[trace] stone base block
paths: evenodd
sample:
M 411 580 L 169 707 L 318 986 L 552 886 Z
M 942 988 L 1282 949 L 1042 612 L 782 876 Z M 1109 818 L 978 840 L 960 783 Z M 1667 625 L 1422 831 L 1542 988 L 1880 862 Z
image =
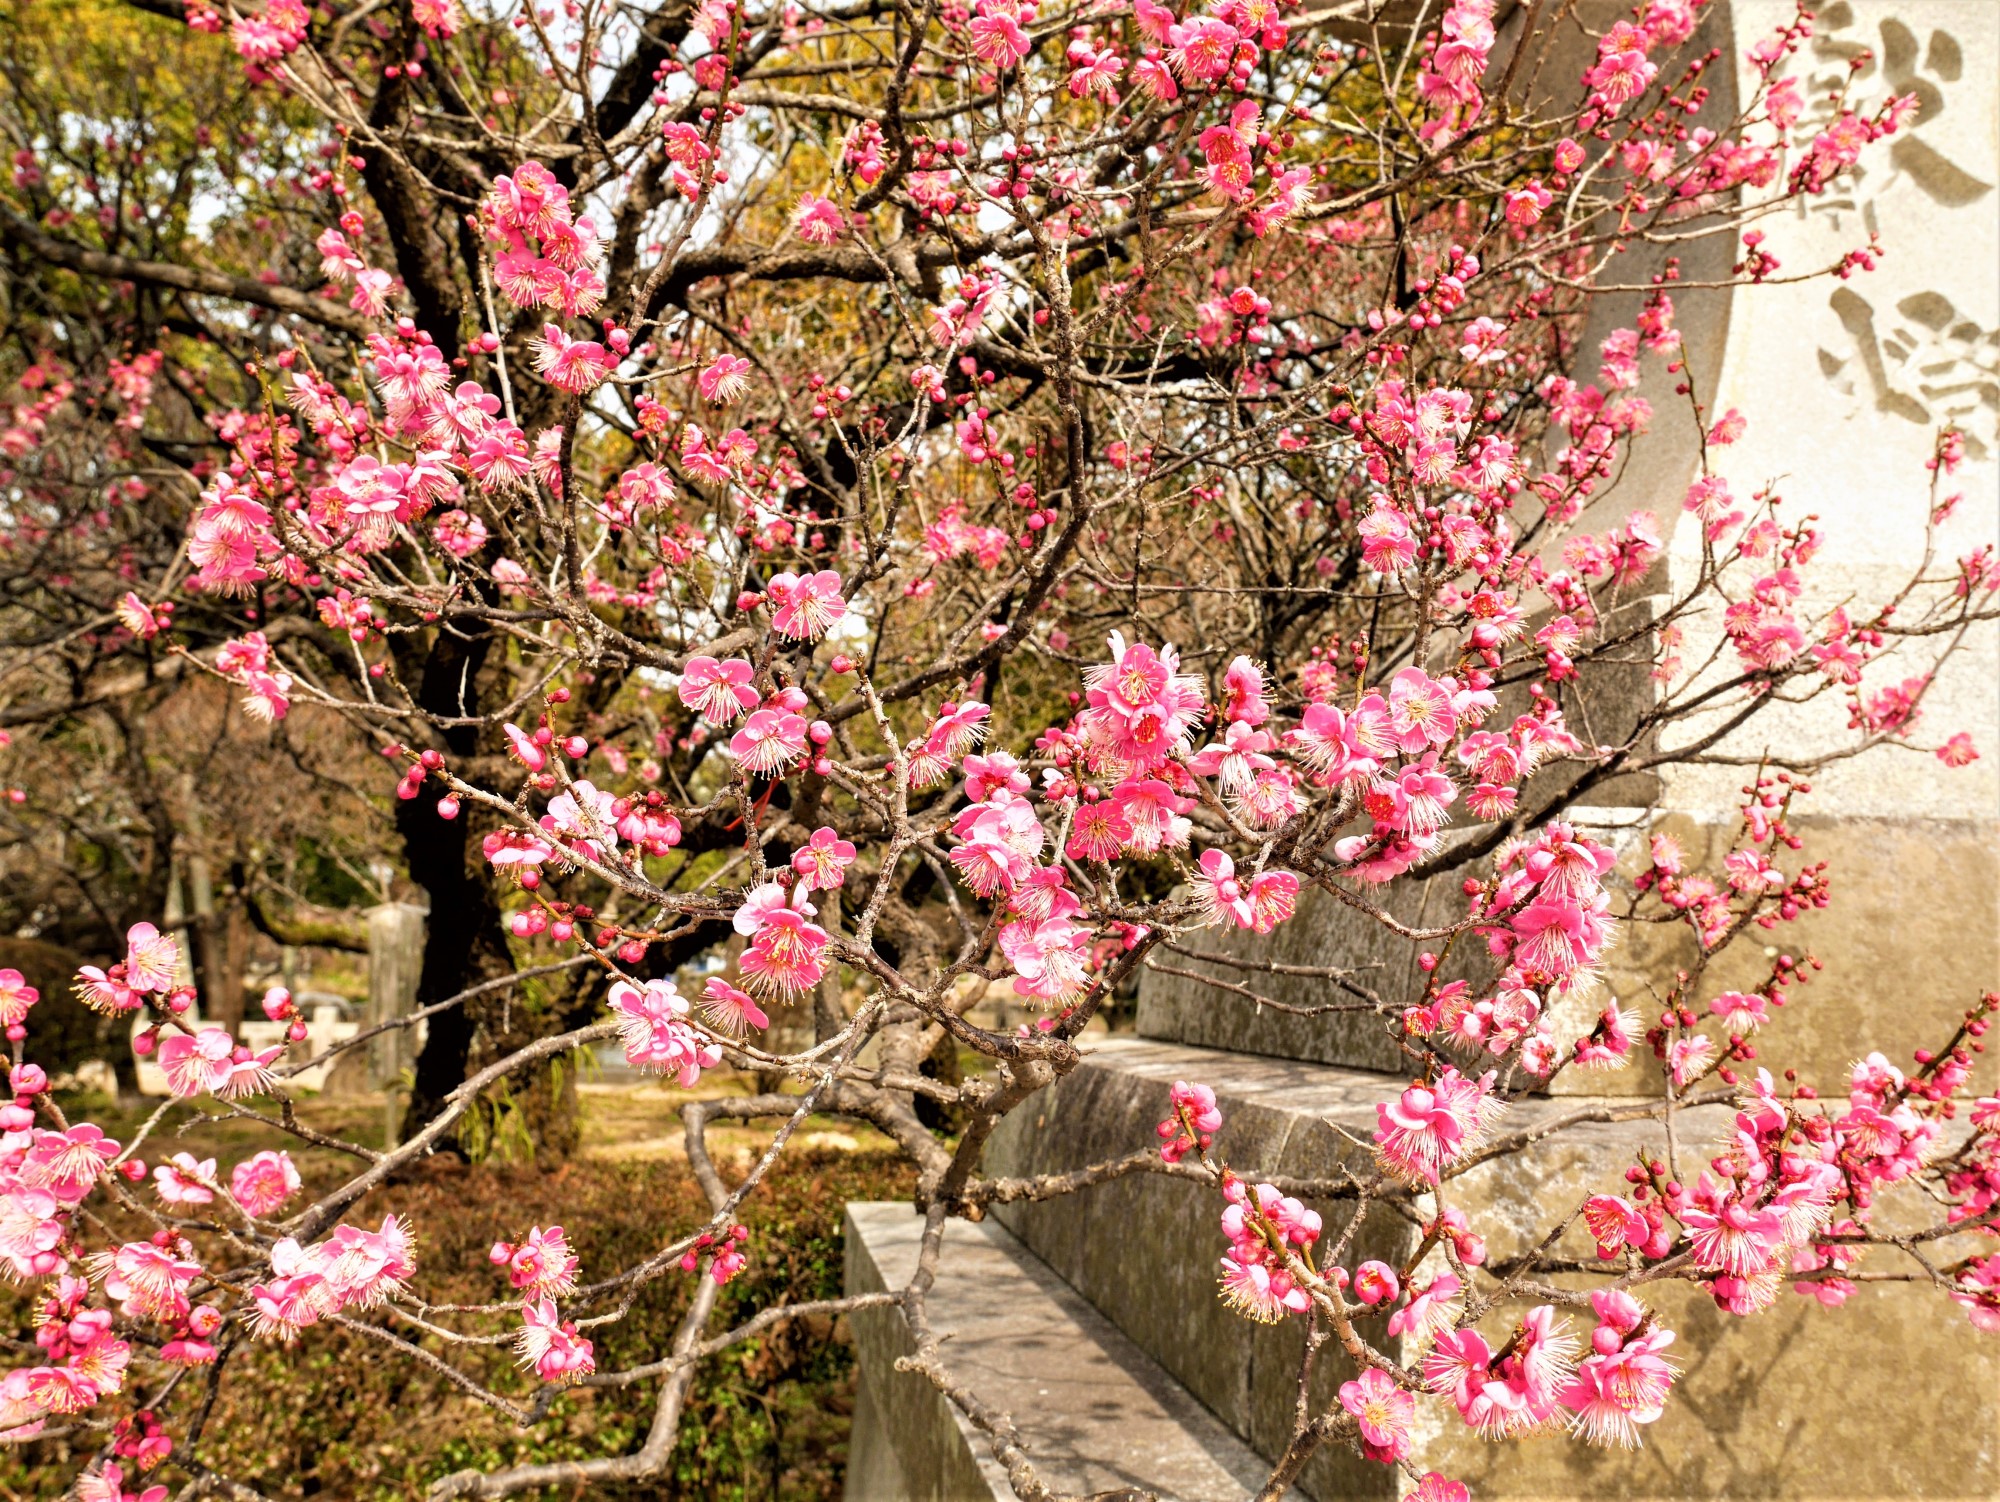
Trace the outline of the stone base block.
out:
M 1420 1403 L 1416 1463 L 1464 1480 L 1481 1502 L 1497 1499 L 1990 1498 L 2000 1494 L 2000 1343 L 1977 1335 L 1939 1291 L 1915 1285 L 1865 1285 L 1845 1307 L 1833 1311 L 1786 1291 L 1774 1309 L 1745 1321 L 1726 1314 L 1690 1285 L 1665 1283 L 1645 1295 L 1681 1339 L 1672 1352 L 1684 1368 L 1673 1399 L 1638 1451 L 1602 1451 L 1564 1437 L 1497 1446 L 1473 1438 L 1443 1399 Z M 1276 1455 L 1290 1433 L 1303 1341 L 1296 1321 L 1263 1327 L 1234 1316 L 1216 1297 L 1219 1199 L 1187 1181 L 1138 1174 L 1058 1201 L 1007 1206 L 998 1212 L 1025 1245 L 1262 1455 Z M 1239 1173 L 1321 1176 L 1362 1158 L 1376 1105 L 1404 1084 L 1400 1077 L 1121 1037 L 1099 1045 L 1081 1067 L 1004 1124 L 988 1148 L 987 1170 L 1008 1175 L 1066 1171 L 1150 1141 L 1176 1078 L 1211 1084 L 1226 1116 L 1216 1149 Z M 1485 1229 L 1493 1262 L 1533 1247 L 1588 1193 L 1616 1187 L 1635 1154 L 1665 1150 L 1662 1127 L 1647 1121 L 1576 1124 L 1539 1143 L 1528 1155 L 1486 1165 L 1452 1181 L 1451 1197 Z M 1301 1486 L 1318 1502 L 1399 1496 L 1395 1472 L 1332 1449 L 1314 1461 Z M 1726 1107 L 1679 1113 L 1674 1137 L 1683 1173 L 1692 1174 L 1731 1126 Z M 1408 1223 L 1378 1208 L 1361 1229 L 1349 1260 L 1406 1258 L 1416 1235 Z M 1577 1112 L 1631 1106 L 1631 1101 L 1574 1099 L 1524 1101 L 1499 1127 L 1552 1126 Z M 1314 1402 L 1324 1404 L 1353 1372 L 1331 1346 L 1314 1381 Z M 1558 1250 L 1588 1257 L 1589 1238 L 1575 1226 Z M 1329 1240 L 1347 1220 L 1344 1207 L 1326 1204 Z M 1485 1325 L 1504 1336 L 1506 1316 L 1496 1312 Z
M 1269 1468 L 1177 1382 L 1000 1226 L 953 1221 L 947 1228 L 940 1270 L 927 1304 L 953 1372 L 984 1401 L 1013 1419 L 1040 1474 L 1058 1492 L 1087 1496 L 1140 1485 L 1184 1502 L 1238 1502 L 1255 1494 Z M 853 1316 L 861 1377 L 845 1491 L 848 1502 L 1015 1502 L 1016 1494 L 985 1440 L 922 1376 L 895 1370 L 895 1360 L 915 1349 L 899 1309 L 864 1309 Z M 846 1289 L 852 1293 L 902 1289 L 916 1272 L 923 1222 L 906 1203 L 852 1203 L 846 1209 Z
M 1991 818 L 1900 820 L 1804 817 L 1794 823 L 1806 846 L 1795 861 L 1830 862 L 1832 904 L 1769 932 L 1753 929 L 1713 960 L 1693 999 L 1698 1010 L 1721 991 L 1756 988 L 1780 952 L 1823 962 L 1755 1039 L 1761 1057 L 1830 1092 L 1844 1091 L 1851 1064 L 1873 1049 L 1906 1068 L 1913 1049 L 1938 1046 L 1983 993 L 2000 988 L 2000 824 Z M 1136 1029 L 1144 1038 L 1394 1073 L 1404 1064 L 1384 1018 L 1355 1012 L 1304 1016 L 1260 1007 L 1193 977 L 1205 976 L 1248 988 L 1287 1006 L 1312 1006 L 1344 998 L 1328 980 L 1249 971 L 1169 952 L 1142 975 Z M 1210 928 L 1183 941 L 1195 953 L 1352 971 L 1354 981 L 1399 1006 L 1421 999 L 1427 979 L 1415 964 L 1419 948 L 1322 892 L 1306 891 L 1295 918 L 1268 937 Z M 1591 1025 L 1608 991 L 1650 1023 L 1660 1013 L 1663 981 L 1699 959 L 1692 935 L 1681 924 L 1627 923 L 1604 958 L 1602 981 L 1554 1005 L 1554 1031 L 1565 1044 Z M 1717 870 L 1739 826 L 1646 809 L 1578 809 L 1571 823 L 1617 852 L 1624 882 L 1645 869 L 1651 832 L 1674 836 L 1696 869 Z M 1434 926 L 1462 916 L 1461 870 L 1371 895 L 1408 924 Z M 1564 1071 L 1551 1088 L 1557 1095 L 1656 1093 L 1658 1073 L 1651 1065 L 1610 1074 Z M 1480 944 L 1460 944 L 1449 971 L 1483 988 L 1493 977 Z M 1997 1075 L 1989 1062 L 1979 1078 L 1989 1087 Z
M 1769 931 L 1752 930 L 1714 959 L 1695 998 L 1698 1007 L 1721 991 L 1755 989 L 1780 953 L 1817 958 L 1823 965 L 1759 1031 L 1754 1043 L 1774 1072 L 1791 1067 L 1827 1093 L 1844 1093 L 1851 1065 L 1872 1049 L 1908 1069 L 1913 1049 L 1938 1047 L 1980 995 L 2000 988 L 2000 823 L 1991 818 L 1897 820 L 1806 816 L 1792 822 L 1805 847 L 1793 861 L 1829 862 L 1831 905 Z M 1658 1017 L 1660 980 L 1696 963 L 1694 938 L 1680 925 L 1627 924 L 1605 962 L 1605 982 L 1648 1022 Z M 1694 869 L 1717 869 L 1738 831 L 1738 823 L 1662 813 L 1651 826 L 1678 841 Z M 1566 1075 L 1557 1080 L 1556 1093 L 1581 1089 L 1658 1089 L 1653 1070 L 1632 1069 L 1610 1076 Z M 1990 1090 L 2000 1071 L 1983 1061 L 1977 1077 Z M 1582 1017 L 1572 1017 L 1563 1037 L 1582 1029 Z M 1641 867 L 1620 850 L 1628 875 Z

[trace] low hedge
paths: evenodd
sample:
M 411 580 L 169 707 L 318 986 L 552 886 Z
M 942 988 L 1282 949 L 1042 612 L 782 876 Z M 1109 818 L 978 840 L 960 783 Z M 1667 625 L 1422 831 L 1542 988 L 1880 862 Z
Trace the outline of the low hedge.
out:
M 197 1450 L 201 1462 L 274 1498 L 400 1499 L 421 1496 L 428 1483 L 456 1469 L 591 1458 L 634 1450 L 643 1438 L 657 1387 L 565 1393 L 542 1425 L 526 1433 L 415 1362 L 361 1336 L 321 1327 L 288 1346 L 244 1339 L 224 1365 L 213 1414 Z M 548 1170 L 433 1161 L 417 1176 L 368 1200 L 372 1218 L 394 1209 L 410 1216 L 419 1232 L 419 1282 L 434 1302 L 489 1302 L 508 1291 L 485 1257 L 492 1240 L 558 1221 L 567 1227 L 587 1281 L 632 1264 L 704 1218 L 704 1203 L 683 1161 L 630 1162 L 585 1158 Z M 853 1395 L 853 1363 L 844 1320 L 796 1320 L 704 1364 L 695 1381 L 667 1477 L 643 1485 L 590 1487 L 592 1499 L 832 1499 L 840 1494 Z M 785 1155 L 745 1208 L 752 1261 L 723 1293 L 712 1329 L 725 1329 L 768 1305 L 837 1296 L 842 1280 L 842 1209 L 845 1201 L 908 1195 L 911 1170 L 885 1152 L 821 1151 Z M 593 1330 L 600 1370 L 638 1365 L 661 1357 L 692 1292 L 693 1276 L 675 1270 L 646 1290 L 623 1323 Z M 105 1436 L 85 1432 L 0 1451 L 0 1496 L 54 1496 Z M 450 1359 L 506 1395 L 523 1398 L 536 1387 L 503 1347 L 453 1348 Z M 170 1435 L 181 1438 L 202 1383 L 188 1381 L 163 1415 Z M 545 1491 L 549 1498 L 581 1495 L 570 1487 Z

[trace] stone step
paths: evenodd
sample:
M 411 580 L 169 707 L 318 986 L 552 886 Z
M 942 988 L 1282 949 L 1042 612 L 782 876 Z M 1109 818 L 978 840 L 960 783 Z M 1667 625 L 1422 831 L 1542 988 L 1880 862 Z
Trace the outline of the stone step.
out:
M 950 1222 L 928 1310 L 953 1374 L 990 1406 L 1012 1418 L 1041 1477 L 1058 1492 L 1089 1496 L 1140 1485 L 1176 1502 L 1237 1502 L 1255 1495 L 1269 1468 L 1187 1391 L 999 1224 Z M 901 1310 L 886 1306 L 853 1314 L 861 1377 L 847 1471 L 846 1502 L 1016 1502 L 1017 1495 L 986 1439 L 922 1376 L 894 1370 L 894 1361 L 915 1349 Z M 917 1269 L 923 1220 L 905 1203 L 849 1203 L 846 1224 L 846 1288 L 850 1294 L 906 1287 Z
M 1690 1284 L 1654 1284 L 1645 1297 L 1682 1339 L 1673 1352 L 1683 1370 L 1674 1397 L 1637 1452 L 1600 1450 L 1562 1436 L 1502 1446 L 1474 1438 L 1443 1399 L 1419 1404 L 1415 1463 L 1464 1481 L 1479 1499 L 1773 1498 L 1859 1499 L 2000 1497 L 2000 1341 L 1978 1340 L 1936 1290 L 1912 1284 L 1866 1284 L 1839 1310 L 1785 1291 L 1774 1308 L 1747 1320 L 1728 1315 Z M 1292 1431 L 1302 1342 L 1298 1320 L 1259 1326 L 1230 1313 L 1216 1295 L 1221 1200 L 1213 1189 L 1184 1179 L 1138 1173 L 1056 1200 L 1000 1206 L 995 1213 L 1033 1254 L 1260 1455 L 1278 1454 Z M 1021 1176 L 1069 1171 L 1152 1143 L 1175 1079 L 1209 1084 L 1226 1118 L 1215 1149 L 1240 1174 L 1321 1177 L 1367 1159 L 1376 1106 L 1408 1084 L 1406 1077 L 1124 1036 L 1090 1042 L 1081 1066 L 1003 1121 L 986 1149 L 986 1173 Z M 1513 1158 L 1488 1163 L 1452 1181 L 1451 1197 L 1486 1235 L 1494 1262 L 1530 1249 L 1589 1193 L 1618 1191 L 1636 1152 L 1661 1153 L 1666 1141 L 1657 1121 L 1575 1124 Z M 1396 1472 L 1331 1446 L 1307 1468 L 1300 1489 L 1318 1502 L 1399 1497 Z M 1732 1128 L 1727 1106 L 1676 1113 L 1679 1164 L 1691 1176 Z M 1405 1261 L 1416 1243 L 1410 1224 L 1378 1210 L 1359 1232 L 1346 1260 Z M 1550 1125 L 1575 1112 L 1635 1106 L 1631 1098 L 1572 1097 L 1518 1102 L 1495 1130 Z M 1824 1395 L 1837 1373 L 1866 1373 L 1872 1408 L 1866 1425 Z M 1323 1407 L 1353 1372 L 1332 1346 L 1323 1353 L 1312 1396 Z M 1594 1248 L 1579 1224 L 1557 1250 L 1588 1259 Z M 1361 1328 L 1382 1349 L 1409 1358 L 1376 1319 Z M 1348 1219 L 1345 1205 L 1319 1204 L 1331 1240 Z M 1505 1314 L 1484 1322 L 1502 1336 Z

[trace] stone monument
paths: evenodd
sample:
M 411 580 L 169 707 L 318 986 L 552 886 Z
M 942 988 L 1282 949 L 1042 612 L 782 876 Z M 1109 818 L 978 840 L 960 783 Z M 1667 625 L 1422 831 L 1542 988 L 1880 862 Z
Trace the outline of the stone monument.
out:
M 1693 375 L 1714 414 L 1738 406 L 1752 424 L 1721 466 L 1739 496 L 1775 485 L 1792 515 L 1817 514 L 1827 536 L 1816 605 L 1885 599 L 1921 559 L 1930 498 L 1924 467 L 1938 426 L 1960 428 L 1968 460 L 1949 486 L 1964 498 L 1934 538 L 1939 559 L 1964 554 L 2000 532 L 2000 10 L 1989 0 L 1838 0 L 1822 9 L 1800 66 L 1809 100 L 1821 100 L 1861 50 L 1873 54 L 1859 81 L 1919 96 L 1916 124 L 1840 193 L 1761 226 L 1788 267 L 1822 266 L 1877 233 L 1885 253 L 1878 271 L 1849 280 L 1676 295 Z M 1142 1174 L 1044 1204 L 1002 1206 L 998 1225 L 954 1225 L 931 1308 L 957 1371 L 1014 1420 L 1053 1484 L 1088 1494 L 1139 1483 L 1203 1502 L 1249 1496 L 1291 1431 L 1302 1337 L 1297 1327 L 1243 1322 L 1216 1298 L 1217 1202 L 1212 1190 Z M 1837 1312 L 1792 1294 L 1748 1321 L 1721 1312 L 1696 1288 L 1674 1283 L 1656 1297 L 1683 1368 L 1674 1399 L 1638 1451 L 1603 1451 L 1565 1440 L 1484 1445 L 1443 1405 L 1420 1405 L 1416 1463 L 1466 1481 L 1476 1498 L 2000 1497 L 2000 1345 L 1968 1341 L 1960 1312 L 1931 1287 L 1866 1284 Z M 1816 769 L 1799 827 L 1809 859 L 1833 862 L 1834 905 L 1783 931 L 1786 948 L 1813 952 L 1826 970 L 1758 1039 L 1765 1054 L 1835 1087 L 1863 1047 L 1906 1061 L 2000 979 L 2000 639 L 1990 626 L 1965 639 L 1924 701 L 1931 739 L 1968 730 L 1984 759 L 1956 772 L 1897 748 Z M 1259 1011 L 1159 967 L 1144 978 L 1135 1036 L 1099 1043 L 1076 1071 L 1005 1121 L 986 1153 L 991 1174 L 1053 1173 L 1124 1154 L 1149 1142 L 1175 1078 L 1213 1085 L 1228 1122 L 1216 1146 L 1238 1172 L 1317 1176 L 1358 1160 L 1380 1102 L 1406 1083 L 1386 1038 L 1345 1018 Z M 1014 1497 L 983 1442 L 921 1381 L 892 1367 L 908 1339 L 894 1310 L 857 1315 L 863 1371 L 849 1499 Z M 1518 1109 L 1518 1124 L 1588 1113 L 1599 1120 L 1459 1181 L 1460 1205 L 1523 1208 L 1489 1255 L 1504 1260 L 1544 1231 L 1539 1206 L 1576 1201 L 1661 1137 L 1657 1125 L 1615 1119 L 1644 1082 L 1636 1069 L 1581 1079 Z M 1664 825 L 1698 858 L 1730 839 L 1746 766 L 1675 768 L 1658 785 L 1601 795 L 1577 820 L 1627 855 Z M 1302 966 L 1366 968 L 1377 990 L 1415 992 L 1413 956 L 1336 903 L 1309 900 L 1258 954 Z M 1674 524 L 1698 455 L 1683 405 L 1653 396 L 1663 420 L 1640 442 L 1622 507 L 1652 510 L 1670 530 L 1663 593 L 1699 564 L 1699 536 Z M 906 1207 L 851 1207 L 849 1287 L 896 1287 L 914 1265 L 914 1219 Z M 1756 738 L 1723 748 L 1753 761 L 1765 745 L 1810 757 L 1839 744 L 1845 713 L 1813 704 L 1757 722 Z M 1299 1483 L 1315 1502 L 1400 1495 L 1397 1472 L 1328 1447 Z M 1708 25 L 1728 61 L 1795 14 L 1788 0 L 1713 5 Z M 1630 938 L 1613 957 L 1610 985 L 1631 999 L 1678 962 L 1674 944 Z M 1377 1217 L 1351 1258 L 1407 1256 L 1415 1232 Z M 1458 907 L 1456 875 L 1410 894 L 1411 916 L 1439 919 Z M 1861 1382 L 1874 1396 L 1868 1425 L 1853 1425 L 1822 1391 Z M 1259 989 L 1294 1004 L 1320 1000 L 1327 982 L 1259 975 Z M 1712 989 L 1727 989 L 1769 961 L 1754 945 L 1710 971 Z M 1716 1140 L 1727 1113 L 1680 1117 L 1682 1144 Z M 1312 1396 L 1322 1405 L 1352 1372 L 1324 1360 Z

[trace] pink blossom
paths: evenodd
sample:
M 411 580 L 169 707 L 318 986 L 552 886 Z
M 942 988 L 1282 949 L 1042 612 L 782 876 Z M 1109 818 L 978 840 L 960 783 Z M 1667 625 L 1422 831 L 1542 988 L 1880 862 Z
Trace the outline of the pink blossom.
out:
M 755 776 L 772 776 L 806 756 L 808 724 L 801 715 L 767 708 L 755 711 L 729 742 L 730 753 L 746 773 Z
M 734 401 L 747 389 L 752 365 L 750 360 L 723 353 L 699 374 L 697 384 L 702 397 L 708 402 L 719 405 Z
M 1027 57 L 1032 48 L 1032 42 L 1020 23 L 1016 0 L 979 0 L 977 12 L 967 27 L 970 51 L 976 58 L 1000 68 L 1013 67 Z
M 349 300 L 349 308 L 368 317 L 379 317 L 385 312 L 395 280 L 389 272 L 376 268 L 366 268 L 354 274 L 354 291 Z
M 748 989 L 759 995 L 787 1000 L 817 984 L 826 970 L 824 951 L 830 939 L 825 930 L 809 921 L 813 911 L 801 883 L 787 904 L 765 908 L 755 934 L 740 963 Z
M 1422 1344 L 1449 1327 L 1456 1314 L 1455 1300 L 1462 1286 L 1455 1274 L 1442 1273 L 1427 1284 L 1410 1286 L 1408 1301 L 1390 1315 L 1388 1327 L 1389 1335 L 1406 1337 L 1418 1344 Z
M 1261 1323 L 1272 1323 L 1291 1313 L 1301 1313 L 1311 1307 L 1311 1297 L 1283 1266 L 1272 1266 L 1260 1261 L 1241 1262 L 1226 1255 L 1221 1261 L 1220 1287 L 1224 1301 L 1236 1312 Z
M 841 578 L 835 571 L 823 570 L 801 578 L 787 571 L 774 576 L 767 587 L 767 593 L 774 604 L 773 625 L 780 635 L 793 640 L 818 640 L 845 616 L 848 607 L 841 595 Z
M 1413 1085 L 1404 1091 L 1398 1102 L 1377 1105 L 1378 1127 L 1374 1136 L 1384 1169 L 1415 1184 L 1438 1184 L 1442 1169 L 1470 1148 L 1501 1109 L 1489 1096 L 1496 1076 L 1492 1071 L 1475 1081 L 1462 1077 L 1454 1067 L 1446 1066 L 1432 1086 Z
M 720 1064 L 722 1055 L 718 1046 L 703 1040 L 687 1022 L 689 1006 L 669 980 L 648 980 L 642 989 L 622 980 L 613 984 L 609 996 L 624 1045 L 627 1062 L 635 1067 L 674 1075 L 682 1088 L 692 1088 L 703 1070 Z
M 1582 1207 L 1582 1219 L 1596 1242 L 1599 1257 L 1606 1260 L 1615 1259 L 1626 1247 L 1643 1248 L 1650 1239 L 1651 1233 L 1649 1222 L 1630 1202 L 1618 1196 L 1598 1195 L 1588 1199 Z
M 1393 1269 L 1379 1260 L 1364 1261 L 1356 1270 L 1351 1285 L 1357 1298 L 1364 1304 L 1374 1305 L 1395 1301 L 1400 1291 L 1399 1281 Z
M 1235 28 L 1214 17 L 1197 17 L 1185 23 L 1171 26 L 1166 37 L 1172 48 L 1167 57 L 1177 75 L 1189 82 L 1214 83 L 1223 77 L 1234 57 L 1239 35 Z
M 140 922 L 127 931 L 127 947 L 124 967 L 126 983 L 135 991 L 165 993 L 176 985 L 180 958 L 177 944 L 170 935 L 162 934 L 152 923 Z
M 30 1011 L 41 1000 L 38 989 L 27 984 L 25 978 L 19 970 L 11 968 L 0 968 L 0 1027 L 12 1028 L 24 1023 Z
M 1660 1354 L 1675 1340 L 1674 1332 L 1658 1328 L 1636 1337 L 1608 1322 L 1599 1327 L 1591 1355 L 1579 1365 L 1575 1378 L 1562 1389 L 1561 1402 L 1574 1413 L 1573 1430 L 1592 1443 L 1637 1446 L 1639 1427 L 1656 1421 L 1661 1415 L 1676 1372 Z
M 1228 723 L 1224 739 L 1206 747 L 1187 762 L 1191 771 L 1215 778 L 1225 795 L 1240 795 L 1254 785 L 1258 772 L 1272 767 L 1274 762 L 1266 753 L 1274 744 L 1272 737 L 1239 719 Z
M 707 981 L 700 1003 L 703 1015 L 715 1029 L 739 1037 L 749 1028 L 766 1029 L 769 1025 L 769 1018 L 748 993 L 733 986 L 718 976 Z
M 1409 1453 L 1415 1409 L 1415 1397 L 1401 1388 L 1385 1373 L 1371 1366 L 1357 1379 L 1344 1383 L 1337 1394 L 1342 1407 L 1355 1417 L 1363 1451 L 1372 1460 L 1393 1464 Z
M 103 1284 L 107 1296 L 120 1302 L 126 1316 L 172 1323 L 185 1317 L 191 1310 L 186 1290 L 203 1271 L 200 1263 L 151 1242 L 133 1242 L 90 1258 L 90 1273 Z
M 554 1303 L 545 1297 L 526 1302 L 522 1308 L 523 1327 L 515 1345 L 521 1364 L 534 1371 L 542 1381 L 559 1385 L 573 1382 L 595 1370 L 594 1346 L 590 1340 L 578 1334 L 576 1324 L 561 1320 Z
M 1025 920 L 1003 926 L 997 939 L 1002 954 L 1016 971 L 1015 992 L 1054 1005 L 1066 1004 L 1082 993 L 1088 982 L 1085 968 L 1088 934 L 1064 917 L 1052 917 L 1039 921 Z
M 176 1153 L 169 1163 L 157 1166 L 153 1173 L 156 1191 L 162 1203 L 175 1206 L 208 1204 L 214 1199 L 213 1184 L 216 1166 L 214 1158 L 196 1161 L 190 1153 Z
M 1204 704 L 1201 680 L 1178 673 L 1179 656 L 1171 645 L 1156 652 L 1144 643 L 1127 644 L 1118 632 L 1110 636 L 1112 663 L 1092 667 L 1085 674 L 1087 708 L 1081 720 L 1086 737 L 1100 756 L 1144 773 L 1158 767 L 1180 751 Z
M 1213 1089 L 1205 1085 L 1176 1081 L 1170 1091 L 1170 1115 L 1158 1124 L 1157 1133 L 1162 1140 L 1161 1155 L 1169 1163 L 1179 1162 L 1191 1150 L 1198 1148 L 1204 1151 L 1211 1145 L 1214 1133 L 1221 1129 L 1223 1119 Z
M 526 1302 L 565 1297 L 575 1291 L 579 1261 L 570 1248 L 563 1228 L 558 1225 L 544 1229 L 535 1225 L 517 1246 L 498 1241 L 491 1250 L 488 1260 L 505 1270 L 510 1286 L 521 1291 Z
M 258 1153 L 235 1166 L 230 1175 L 230 1193 L 237 1203 L 248 1215 L 259 1218 L 269 1217 L 301 1188 L 301 1178 L 287 1152 L 267 1150 Z
M 553 386 L 574 393 L 586 392 L 605 379 L 617 363 L 616 357 L 597 341 L 571 339 L 557 324 L 545 324 L 542 334 L 530 342 L 536 370 Z
M 840 838 L 831 826 L 822 826 L 814 830 L 806 845 L 794 853 L 791 864 L 808 891 L 829 890 L 843 885 L 845 874 L 856 858 L 856 848 L 853 843 Z
M 1713 1210 L 1687 1208 L 1678 1213 L 1689 1234 L 1689 1247 L 1696 1265 L 1706 1270 L 1723 1272 L 1738 1277 L 1765 1272 L 1772 1264 L 1784 1233 L 1779 1215 L 1769 1208 L 1752 1208 L 1733 1198 Z
M 1416 558 L 1416 539 L 1402 513 L 1384 501 L 1357 525 L 1366 566 L 1376 574 L 1391 577 L 1408 569 Z
M 37 1131 L 17 1172 L 21 1184 L 31 1189 L 45 1189 L 57 1199 L 72 1204 L 80 1201 L 104 1174 L 118 1154 L 119 1145 L 93 1124 L 81 1123 L 63 1132 Z
M 575 855 L 592 860 L 603 860 L 613 853 L 618 846 L 616 801 L 610 793 L 599 790 L 589 780 L 579 780 L 549 801 L 546 813 L 539 822 L 545 832 L 559 837 L 560 844 Z
M 1979 758 L 1969 733 L 1959 732 L 1950 737 L 1935 753 L 1939 761 L 1951 768 L 1963 768 Z
M 678 689 L 681 702 L 712 725 L 725 725 L 757 705 L 759 696 L 752 685 L 754 670 L 749 662 L 738 659 L 718 660 L 700 655 L 688 659 Z
M 801 195 L 794 208 L 792 222 L 795 233 L 809 243 L 822 246 L 834 244 L 845 232 L 846 226 L 838 206 L 830 199 L 820 195 L 808 193 Z
M 280 1046 L 257 1052 L 238 1046 L 223 1028 L 206 1026 L 194 1034 L 174 1033 L 159 1044 L 159 1060 L 171 1092 L 184 1098 L 208 1092 L 224 1099 L 233 1099 L 260 1093 L 270 1085 L 270 1067 L 282 1053 Z

